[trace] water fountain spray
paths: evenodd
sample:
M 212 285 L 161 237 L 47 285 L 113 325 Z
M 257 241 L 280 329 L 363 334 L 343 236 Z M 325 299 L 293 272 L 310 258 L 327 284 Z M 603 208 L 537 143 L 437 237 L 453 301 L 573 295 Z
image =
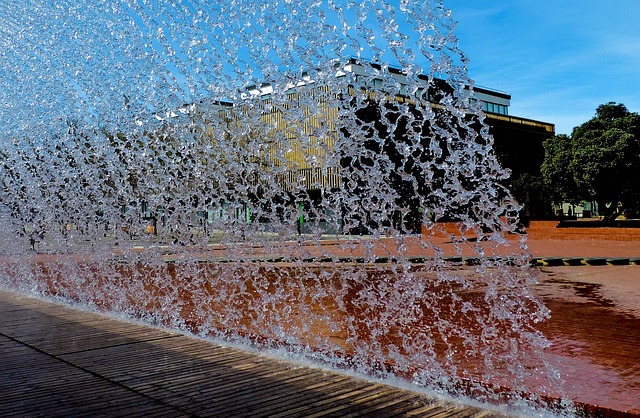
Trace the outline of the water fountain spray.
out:
M 35 0 L 0 7 L 1 14 L 0 181 L 1 286 L 77 303 L 214 338 L 272 349 L 383 378 L 396 377 L 430 389 L 497 400 L 508 386 L 515 395 L 546 379 L 532 364 L 542 364 L 546 340 L 534 327 L 549 314 L 530 288 L 535 279 L 522 246 L 505 238 L 516 231 L 517 205 L 502 184 L 509 172 L 500 167 L 466 68 L 467 57 L 458 49 L 451 14 L 439 1 L 328 1 L 230 2 L 180 1 L 50 2 Z M 476 266 L 461 266 L 462 256 L 474 256 Z

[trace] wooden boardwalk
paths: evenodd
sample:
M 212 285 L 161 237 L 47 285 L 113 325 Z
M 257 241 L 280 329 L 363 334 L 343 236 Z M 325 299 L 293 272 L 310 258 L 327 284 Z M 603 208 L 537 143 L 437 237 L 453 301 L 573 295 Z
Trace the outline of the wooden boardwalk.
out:
M 95 416 L 160 417 L 212 416 L 229 417 L 267 416 L 274 417 L 364 416 L 385 417 L 485 417 L 498 414 L 476 408 L 434 400 L 417 393 L 314 368 L 297 365 L 155 328 L 120 320 L 6 292 L 0 292 L 0 416 L 91 417 Z

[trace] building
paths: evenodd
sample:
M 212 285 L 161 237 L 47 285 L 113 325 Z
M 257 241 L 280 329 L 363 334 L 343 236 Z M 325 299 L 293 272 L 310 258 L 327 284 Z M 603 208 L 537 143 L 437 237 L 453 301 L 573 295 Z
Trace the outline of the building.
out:
M 269 173 L 274 180 L 263 188 L 281 187 L 286 195 L 277 197 L 279 210 L 285 207 L 299 207 L 305 219 L 322 223 L 325 217 L 335 216 L 336 207 L 342 207 L 340 226 L 344 232 L 367 232 L 368 225 L 385 223 L 407 232 L 419 231 L 424 209 L 416 197 L 427 195 L 438 183 L 437 177 L 428 185 L 409 184 L 399 173 L 413 170 L 412 175 L 420 176 L 411 163 L 411 157 L 403 156 L 402 147 L 408 135 L 419 135 L 425 150 L 442 130 L 433 121 L 441 119 L 426 120 L 425 113 L 445 114 L 441 99 L 453 89 L 444 81 L 419 74 L 408 81 L 407 76 L 398 69 L 352 60 L 336 64 L 331 78 L 320 78 L 313 70 L 279 88 L 269 83 L 249 87 L 242 92 L 240 101 L 221 100 L 200 104 L 193 112 L 207 126 L 206 135 L 213 143 L 218 138 L 233 136 L 234 150 L 242 150 L 239 160 L 251 166 L 253 175 Z M 480 101 L 499 162 L 512 171 L 513 186 L 523 179 L 540 177 L 540 166 L 544 158 L 543 141 L 554 135 L 554 124 L 509 115 L 511 96 L 502 92 L 476 86 L 472 100 Z M 366 194 L 372 168 L 384 163 L 389 192 L 395 196 L 400 211 L 379 222 L 361 211 L 352 220 L 344 202 L 323 205 L 335 191 L 346 187 L 375 207 Z M 534 188 L 521 187 L 516 195 L 525 205 L 524 214 L 530 216 L 546 216 L 550 209 Z M 394 132 L 387 132 L 387 126 L 379 121 L 397 117 Z M 479 129 L 478 121 L 466 121 Z M 252 200 L 248 194 L 240 199 Z

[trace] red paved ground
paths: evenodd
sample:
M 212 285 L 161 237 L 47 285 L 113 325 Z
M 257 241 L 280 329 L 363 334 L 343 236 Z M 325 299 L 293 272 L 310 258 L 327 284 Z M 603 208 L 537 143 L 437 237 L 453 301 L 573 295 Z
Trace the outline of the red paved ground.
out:
M 543 267 L 538 291 L 551 311 L 551 318 L 539 327 L 552 344 L 548 351 L 566 383 L 565 389 L 568 397 L 577 401 L 619 411 L 627 411 L 640 415 L 640 266 L 617 266 Z
M 551 318 L 539 327 L 552 344 L 548 351 L 559 372 L 566 382 L 565 395 L 574 401 L 599 407 L 602 414 L 614 416 L 640 416 L 640 265 L 619 266 L 541 267 L 540 282 L 536 289 L 551 311 Z M 622 228 L 556 228 L 557 222 L 532 222 L 527 231 L 526 245 L 531 255 L 537 257 L 597 257 L 612 258 L 617 257 L 640 258 L 640 229 Z M 520 235 L 508 236 L 508 245 L 495 247 L 492 243 L 476 242 L 473 235 L 465 236 L 470 240 L 459 243 L 460 233 L 455 224 L 445 225 L 445 233 L 425 234 L 422 240 L 416 237 L 405 240 L 408 255 L 434 256 L 436 246 L 446 255 L 476 256 L 479 247 L 488 254 L 509 255 L 523 253 L 519 248 Z M 345 255 L 357 257 L 367 253 L 361 246 L 345 249 L 344 243 L 328 241 L 320 248 L 315 244 L 302 247 L 307 254 L 328 256 Z M 390 256 L 397 252 L 395 240 L 382 239 L 368 242 L 374 245 L 376 256 Z
M 540 285 L 536 288 L 551 311 L 551 319 L 541 325 L 541 330 L 553 342 L 549 350 L 566 383 L 566 393 L 573 400 L 640 415 L 640 266 L 626 265 L 622 266 L 603 266 L 541 267 Z M 557 221 L 533 222 L 528 230 L 528 249 L 534 257 L 621 257 L 640 258 L 640 229 L 624 228 L 557 228 Z M 610 415 L 622 415 L 610 410 Z
M 640 258 L 640 228 L 615 228 L 611 227 L 591 228 L 557 228 L 558 221 L 532 221 L 526 231 L 526 245 L 532 256 L 539 257 L 629 257 Z M 445 254 L 456 253 L 451 237 L 446 237 L 439 231 L 431 235 L 423 231 L 423 237 L 431 239 L 435 243 L 443 248 Z M 506 237 L 513 248 L 502 247 L 494 251 L 498 253 L 518 252 L 513 247 L 517 247 L 521 237 L 517 234 Z M 442 229 L 451 235 L 458 237 L 462 235 L 456 225 L 452 223 L 444 225 Z M 463 246 L 463 252 L 472 254 L 467 247 L 477 244 L 472 242 Z M 467 234 L 466 237 L 472 239 L 476 237 L 472 234 Z M 489 244 L 479 243 L 479 245 L 489 248 Z
M 551 319 L 540 325 L 540 329 L 552 343 L 549 353 L 559 372 L 566 382 L 565 395 L 570 399 L 608 409 L 608 415 L 623 416 L 621 410 L 640 416 L 640 265 L 613 266 L 544 267 L 540 269 L 540 284 L 535 288 L 551 311 Z M 629 257 L 640 258 L 640 230 L 620 228 L 555 228 L 555 223 L 533 223 L 528 230 L 527 246 L 534 257 Z M 345 249 L 344 243 L 335 241 L 320 246 L 311 243 L 298 247 L 307 255 L 344 255 L 357 256 L 365 253 L 362 248 Z M 476 255 L 478 246 L 484 248 L 488 254 L 518 254 L 518 236 L 509 236 L 510 246 L 492 247 L 491 243 L 469 241 L 461 244 L 462 255 Z M 431 243 L 440 248 L 446 256 L 459 254 L 454 241 L 456 233 L 430 237 Z M 434 249 L 416 236 L 405 241 L 409 254 L 428 256 L 435 254 Z M 374 245 L 376 254 L 381 256 L 392 255 L 396 250 L 396 242 L 386 239 L 368 242 Z M 223 256 L 226 252 L 223 248 L 214 247 L 203 256 L 210 257 Z M 277 253 L 285 244 L 277 244 L 264 252 Z M 55 260 L 56 255 L 40 255 L 38 261 Z M 261 255 L 252 249 L 251 255 Z M 297 243 L 288 249 L 296 248 Z M 234 248 L 241 252 L 243 248 Z
M 533 256 L 574 257 L 633 257 L 640 258 L 640 228 L 557 228 L 558 222 L 554 221 L 532 221 L 530 226 L 527 230 L 529 250 Z
M 541 267 L 540 284 L 536 287 L 551 312 L 551 318 L 539 327 L 551 342 L 550 353 L 566 383 L 566 395 L 573 400 L 602 407 L 604 416 L 640 416 L 640 266 L 634 265 L 608 266 Z M 527 231 L 527 247 L 532 255 L 538 257 L 601 257 L 610 258 L 619 257 L 640 258 L 640 229 L 626 228 L 557 228 L 558 221 L 532 222 Z

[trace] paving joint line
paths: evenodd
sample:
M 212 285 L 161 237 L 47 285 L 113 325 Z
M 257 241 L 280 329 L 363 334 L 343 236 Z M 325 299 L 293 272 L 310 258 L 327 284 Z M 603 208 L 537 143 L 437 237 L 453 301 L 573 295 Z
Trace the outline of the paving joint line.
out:
M 59 356 L 66 356 L 94 351 L 100 350 L 108 348 L 122 347 L 124 346 L 137 344 L 158 341 L 167 340 L 183 336 L 179 334 L 171 334 L 164 337 L 156 337 L 143 340 L 142 341 L 126 342 L 109 345 L 108 347 L 92 348 L 85 349 L 81 350 L 73 351 L 66 352 L 62 354 L 59 354 Z
M 53 354 L 4 333 L 5 332 L 0 332 L 0 336 L 2 336 L 21 345 L 29 348 L 48 357 L 56 360 L 99 379 L 101 380 L 117 386 L 144 398 L 148 399 L 158 404 L 191 417 L 198 417 L 198 415 L 189 412 L 179 407 L 170 404 L 146 394 L 138 391 L 126 385 L 108 378 L 99 373 L 79 365 Z

